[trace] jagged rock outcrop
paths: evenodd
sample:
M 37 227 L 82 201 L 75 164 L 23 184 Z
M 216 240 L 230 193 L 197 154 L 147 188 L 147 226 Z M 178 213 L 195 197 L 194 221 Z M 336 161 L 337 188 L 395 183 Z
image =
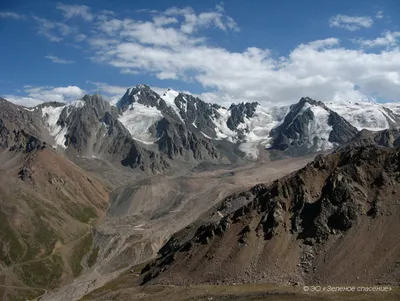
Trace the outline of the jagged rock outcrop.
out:
M 221 106 L 214 104 L 207 103 L 203 101 L 199 98 L 188 94 L 180 93 L 174 100 L 174 101 L 179 109 L 180 114 L 185 122 L 187 126 L 192 126 L 199 131 L 200 131 L 210 137 L 215 137 L 215 124 L 212 120 L 212 116 L 219 116 L 217 110 L 221 108 Z
M 252 102 L 254 103 L 246 103 L 232 104 L 229 108 L 230 112 L 231 112 L 230 116 L 227 121 L 227 126 L 233 131 L 237 130 L 239 124 L 240 124 L 245 122 L 245 118 L 249 118 L 253 117 L 257 106 L 260 105 L 256 102 Z
M 129 110 L 137 110 L 136 104 L 140 104 L 146 107 L 150 107 L 159 112 L 160 117 L 149 130 L 154 136 L 155 142 L 160 152 L 167 155 L 171 159 L 182 157 L 187 160 L 210 161 L 214 161 L 223 160 L 222 155 L 209 139 L 205 138 L 197 128 L 195 121 L 197 120 L 198 125 L 207 132 L 211 132 L 211 119 L 204 115 L 212 112 L 210 105 L 204 103 L 198 99 L 184 94 L 176 94 L 160 96 L 147 85 L 138 85 L 133 88 L 128 90 L 118 103 L 117 106 L 123 113 Z M 203 112 L 198 109 L 204 109 Z
M 272 138 L 271 149 L 283 150 L 295 154 L 303 154 L 311 152 L 331 149 L 338 145 L 349 141 L 359 132 L 350 123 L 324 105 L 322 102 L 313 100 L 307 97 L 302 99 L 296 104 L 291 106 L 290 110 L 281 124 L 272 130 L 270 135 Z
M 0 99 L 0 149 L 6 149 L 12 151 L 17 151 L 30 152 L 36 149 L 41 149 L 44 145 L 43 143 L 39 138 L 41 134 L 40 124 L 38 119 L 36 119 L 34 113 L 22 107 L 13 104 L 1 98 Z
M 400 127 L 395 129 L 387 129 L 382 131 L 374 132 L 366 130 L 361 131 L 348 143 L 342 146 L 341 148 L 346 147 L 350 145 L 355 147 L 358 146 L 374 145 L 386 147 L 400 147 Z

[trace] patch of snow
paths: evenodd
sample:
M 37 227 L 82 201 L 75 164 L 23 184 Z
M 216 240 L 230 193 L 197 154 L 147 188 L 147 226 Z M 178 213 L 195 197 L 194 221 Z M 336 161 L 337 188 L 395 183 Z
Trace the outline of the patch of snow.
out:
M 385 113 L 383 113 L 384 109 L 382 108 L 382 104 L 371 102 L 361 102 L 339 101 L 333 102 L 327 102 L 326 104 L 329 108 L 337 113 L 351 124 L 359 130 L 365 129 L 373 131 L 378 131 L 383 130 L 389 128 L 389 122 Z
M 397 122 L 393 119 L 393 118 L 390 113 L 389 113 L 383 109 L 381 109 L 382 114 L 384 114 L 386 118 L 395 123 Z
M 186 97 L 183 97 L 182 109 L 186 112 L 184 113 L 187 113 L 187 101 Z
M 76 100 L 72 102 L 68 105 L 76 108 L 82 108 L 85 104 L 85 102 L 81 100 Z
M 214 139 L 212 138 L 201 131 L 200 131 L 203 136 L 209 139 Z
M 121 97 L 114 97 L 109 99 L 109 103 L 113 106 L 116 106 L 119 101 L 120 101 Z
M 231 116 L 231 112 L 228 110 L 224 108 L 218 108 L 220 109 L 216 110 L 219 115 L 217 118 L 214 113 L 214 115 L 211 119 L 215 125 L 216 127 L 215 129 L 218 140 L 226 139 L 227 140 L 231 142 L 236 142 L 237 138 L 237 133 L 233 131 L 227 126 L 227 122 L 230 116 Z
M 31 112 L 35 111 L 35 108 L 26 108 L 24 107 L 25 110 Z
M 51 136 L 55 137 L 54 138 L 55 143 L 54 147 L 60 146 L 64 148 L 68 148 L 65 145 L 66 140 L 65 137 L 68 131 L 68 127 L 64 127 L 64 128 L 57 124 L 58 121 L 62 112 L 66 106 L 55 107 L 49 106 L 47 107 L 43 107 L 42 110 L 42 115 L 46 123 Z
M 315 105 L 317 106 L 311 106 L 310 110 L 314 113 L 314 119 L 308 123 L 308 128 L 310 137 L 311 145 L 315 143 L 317 147 L 316 151 L 321 151 L 328 150 L 334 148 L 334 144 L 329 141 L 330 134 L 333 129 L 328 123 L 330 112 L 322 107 Z
M 287 127 L 287 128 L 291 126 L 292 124 L 296 119 L 296 118 L 300 116 L 310 108 L 313 106 L 310 103 L 306 102 L 305 102 L 303 106 L 297 114 L 293 117 L 292 121 Z
M 164 93 L 161 97 L 166 103 L 175 113 L 180 119 L 184 124 L 184 121 L 181 116 L 179 108 L 177 107 L 175 103 L 175 99 L 179 94 L 179 92 L 170 89 Z
M 245 118 L 245 122 L 239 125 L 238 127 L 246 132 L 246 136 L 243 142 L 239 145 L 239 149 L 246 154 L 246 157 L 250 159 L 256 159 L 259 154 L 259 146 L 266 148 L 270 146 L 271 139 L 270 134 L 271 130 L 276 127 L 283 122 L 284 118 L 288 111 L 288 107 L 271 107 L 267 108 L 265 107 L 257 106 L 256 110 L 252 118 Z
M 400 115 L 400 102 L 396 102 L 394 103 L 386 103 L 382 105 L 387 108 L 388 108 L 393 112 L 398 115 Z
M 137 140 L 145 144 L 153 144 L 156 140 L 149 131 L 150 127 L 163 118 L 161 112 L 154 107 L 148 107 L 140 103 L 134 102 L 130 106 L 123 114 L 123 115 L 119 117 L 119 121 L 125 126 L 135 140 Z

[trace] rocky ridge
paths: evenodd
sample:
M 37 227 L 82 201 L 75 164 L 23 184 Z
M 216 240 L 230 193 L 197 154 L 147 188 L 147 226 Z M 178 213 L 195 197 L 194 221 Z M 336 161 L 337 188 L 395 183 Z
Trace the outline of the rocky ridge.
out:
M 174 235 L 160 251 L 160 256 L 143 270 L 143 283 L 183 284 L 249 282 L 269 281 L 283 283 L 287 282 L 314 283 L 396 283 L 400 270 L 396 263 L 400 254 L 398 239 L 393 233 L 393 229 L 400 227 L 397 221 L 400 211 L 398 201 L 400 193 L 400 152 L 398 148 L 385 148 L 374 146 L 350 147 L 327 156 L 319 156 L 304 168 L 269 185 L 260 184 L 245 192 L 231 196 L 200 222 Z M 246 204 L 238 208 L 229 205 L 242 199 L 248 200 Z M 344 267 L 353 266 L 351 271 Z

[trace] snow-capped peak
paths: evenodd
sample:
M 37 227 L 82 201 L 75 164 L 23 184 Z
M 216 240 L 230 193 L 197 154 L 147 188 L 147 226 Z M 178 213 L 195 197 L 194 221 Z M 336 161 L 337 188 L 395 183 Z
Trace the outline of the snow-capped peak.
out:
M 179 92 L 171 89 L 168 89 L 161 97 L 165 102 L 175 113 L 180 119 L 183 123 L 184 121 L 180 113 L 180 109 L 177 106 L 175 102 L 176 96 L 177 98 L 180 93 Z

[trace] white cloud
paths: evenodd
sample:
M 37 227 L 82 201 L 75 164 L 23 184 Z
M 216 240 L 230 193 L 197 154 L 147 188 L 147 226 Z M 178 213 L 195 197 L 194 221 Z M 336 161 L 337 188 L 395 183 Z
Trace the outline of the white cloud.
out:
M 382 34 L 382 36 L 372 40 L 360 39 L 353 41 L 359 44 L 363 47 L 373 48 L 374 47 L 381 47 L 396 46 L 398 43 L 398 38 L 400 38 L 400 32 L 395 32 L 387 31 Z
M 301 44 L 297 47 L 300 48 L 311 48 L 316 50 L 320 49 L 327 48 L 339 45 L 340 41 L 339 39 L 335 38 L 330 38 L 323 40 L 319 40 L 313 41 L 307 44 Z
M 202 86 L 219 91 L 215 100 L 248 101 L 293 103 L 303 96 L 308 96 L 323 100 L 338 99 L 343 96 L 350 97 L 354 100 L 360 100 L 371 94 L 390 99 L 400 99 L 400 86 L 395 76 L 387 77 L 388 73 L 398 74 L 400 67 L 400 54 L 398 49 L 390 51 L 384 51 L 378 54 L 340 47 L 339 40 L 334 38 L 330 38 L 299 45 L 285 58 L 274 59 L 270 55 L 268 49 L 250 48 L 243 52 L 230 52 L 226 49 L 201 45 L 174 46 L 169 48 L 151 46 L 130 42 L 111 44 L 109 50 L 97 52 L 101 57 L 102 61 L 123 70 L 127 68 L 153 74 L 162 79 L 179 79 L 199 82 Z M 209 93 L 204 95 L 209 99 L 213 98 Z
M 340 14 L 330 18 L 329 23 L 331 27 L 333 27 L 342 28 L 350 31 L 354 31 L 358 30 L 362 28 L 371 28 L 374 22 L 372 18 L 368 16 L 354 16 L 340 15 Z
M 190 34 L 203 28 L 214 27 L 224 31 L 231 30 L 235 31 L 239 31 L 239 28 L 235 21 L 230 17 L 226 15 L 224 9 L 222 5 L 217 5 L 215 11 L 205 12 L 199 13 L 201 14 L 196 14 L 192 8 L 188 7 L 181 9 L 174 7 L 167 9 L 164 13 L 164 15 L 169 16 L 180 16 L 184 17 L 184 21 L 181 26 L 181 30 L 183 33 Z
M 377 19 L 382 19 L 384 17 L 383 12 L 384 11 L 378 11 L 375 17 Z
M 53 42 L 58 42 L 62 41 L 64 37 L 69 35 L 76 31 L 76 29 L 66 24 L 60 22 L 56 22 L 50 21 L 46 19 L 35 16 L 33 16 L 33 18 L 38 24 L 38 32 L 39 34 L 44 36 L 48 39 Z
M 79 34 L 75 36 L 75 40 L 79 42 L 84 40 L 88 37 L 84 34 Z
M 62 64 L 71 64 L 76 62 L 72 60 L 68 60 L 62 59 L 56 56 L 48 55 L 49 56 L 45 56 L 45 58 L 50 60 L 55 63 Z
M 89 81 L 87 82 L 95 86 L 96 86 L 95 92 L 96 91 L 101 92 L 106 94 L 109 96 L 122 96 L 126 91 L 129 87 L 127 86 L 110 85 L 106 83 L 102 82 L 93 82 Z
M 82 5 L 72 5 L 62 4 L 60 3 L 55 7 L 61 11 L 66 19 L 70 19 L 75 17 L 79 17 L 86 21 L 91 21 L 93 20 L 93 16 L 90 12 L 90 8 L 88 6 Z
M 25 15 L 20 14 L 13 12 L 0 12 L 0 18 L 9 18 L 17 20 L 22 20 L 26 19 Z
M 43 103 L 43 100 L 37 99 L 31 97 L 27 97 L 11 95 L 5 95 L 4 98 L 5 99 L 15 104 L 27 107 L 32 107 L 40 104 Z
M 44 102 L 56 101 L 57 102 L 68 102 L 76 99 L 81 97 L 87 93 L 80 88 L 76 86 L 58 87 L 51 87 L 35 86 L 25 85 L 24 88 L 24 92 L 28 95 L 24 96 L 10 95 L 5 95 L 5 99 L 17 104 L 27 106 L 34 106 Z
M 60 87 L 54 88 L 50 91 L 58 94 L 63 95 L 64 99 L 67 99 L 80 97 L 84 95 L 85 93 L 85 91 L 76 86 L 69 86 L 67 87 Z
M 332 37 L 306 42 L 296 46 L 285 56 L 279 57 L 272 55 L 269 49 L 256 47 L 234 52 L 210 43 L 203 30 L 211 27 L 226 32 L 238 30 L 235 21 L 225 14 L 223 7 L 219 6 L 213 11 L 196 13 L 192 8 L 170 8 L 163 12 L 151 12 L 150 22 L 107 14 L 102 18 L 96 18 L 86 33 L 92 61 L 115 67 L 122 73 L 131 74 L 143 73 L 164 80 L 173 80 L 200 84 L 207 92 L 200 94 L 203 99 L 223 104 L 242 101 L 256 101 L 267 104 L 286 104 L 298 101 L 303 95 L 324 101 L 339 100 L 353 100 L 357 101 L 377 97 L 389 100 L 400 100 L 400 49 L 396 47 L 386 48 L 379 52 L 368 52 L 365 48 L 357 49 L 343 47 L 338 38 Z M 103 82 L 94 82 L 96 90 L 110 97 L 117 97 L 125 93 L 127 87 L 110 85 Z M 351 29 L 372 26 L 373 22 L 362 20 L 362 17 L 339 18 L 343 28 Z M 362 46 L 387 43 L 391 39 L 386 34 L 374 40 L 358 40 Z M 43 90 L 29 91 L 28 97 L 43 99 Z M 47 94 L 58 94 L 51 88 L 45 88 Z M 177 22 L 171 20 L 167 18 L 175 18 Z M 398 32 L 389 32 L 394 36 Z
M 175 24 L 178 23 L 178 20 L 174 17 L 159 16 L 155 16 L 154 18 L 153 16 L 153 21 L 156 27 L 157 26 L 163 26 L 171 24 Z
M 139 71 L 130 69 L 128 68 L 124 69 L 123 68 L 120 72 L 123 74 L 139 74 Z

